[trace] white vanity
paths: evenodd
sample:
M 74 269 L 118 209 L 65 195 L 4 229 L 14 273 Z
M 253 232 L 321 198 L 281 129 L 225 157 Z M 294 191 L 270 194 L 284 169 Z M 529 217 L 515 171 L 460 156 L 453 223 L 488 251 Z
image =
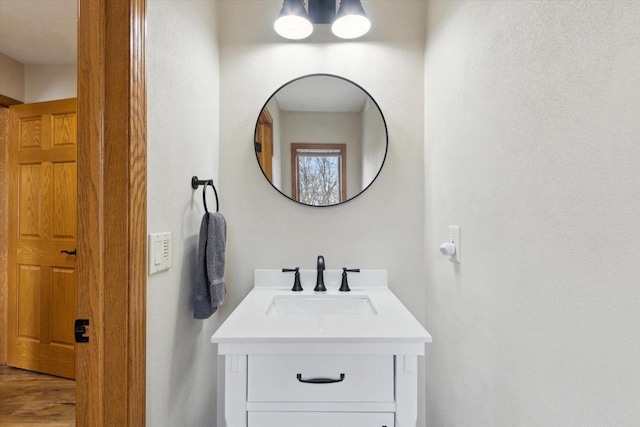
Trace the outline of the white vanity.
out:
M 349 275 L 350 292 L 339 292 L 341 270 L 325 270 L 326 293 L 313 293 L 316 270 L 301 270 L 302 285 L 306 288 L 301 292 L 292 292 L 293 275 L 276 270 L 256 270 L 254 288 L 211 338 L 225 359 L 224 380 L 224 416 L 227 427 L 361 427 L 415 427 L 417 415 L 417 357 L 424 354 L 425 343 L 431 342 L 431 336 L 409 312 L 389 289 L 386 270 L 363 270 L 359 273 Z

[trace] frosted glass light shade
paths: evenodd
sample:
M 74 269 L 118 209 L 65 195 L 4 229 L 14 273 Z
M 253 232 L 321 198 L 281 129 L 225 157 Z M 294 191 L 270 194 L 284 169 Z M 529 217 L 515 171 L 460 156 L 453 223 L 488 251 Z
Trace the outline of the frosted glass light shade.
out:
M 348 15 L 335 20 L 332 26 L 332 32 L 338 37 L 345 39 L 352 39 L 360 37 L 364 35 L 369 31 L 371 24 L 369 20 L 366 16 L 356 15 Z
M 332 32 L 337 36 L 344 39 L 352 39 L 360 37 L 367 33 L 371 26 L 371 24 L 365 13 L 360 0 L 342 0 L 335 20 L 332 25 Z
M 302 0 L 285 0 L 281 11 L 277 19 L 274 24 L 275 31 L 281 36 L 288 39 L 297 40 L 307 38 L 313 31 L 313 27 L 308 18 L 308 16 Z
M 309 20 L 299 16 L 290 15 L 280 17 L 275 21 L 274 26 L 275 31 L 281 36 L 288 39 L 297 40 L 303 39 L 309 36 L 313 31 L 313 27 Z

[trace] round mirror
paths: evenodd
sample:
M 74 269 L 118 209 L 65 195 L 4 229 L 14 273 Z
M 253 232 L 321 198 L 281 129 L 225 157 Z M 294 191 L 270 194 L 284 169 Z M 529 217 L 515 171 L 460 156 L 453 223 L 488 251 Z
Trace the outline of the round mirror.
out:
M 316 206 L 330 206 L 340 204 L 356 197 L 369 187 L 381 171 L 386 156 L 388 141 L 386 123 L 378 104 L 362 87 L 344 78 L 326 74 L 314 74 L 295 79 L 282 86 L 267 100 L 260 113 L 256 124 L 254 146 L 258 162 L 264 175 L 277 190 L 288 198 L 305 205 Z

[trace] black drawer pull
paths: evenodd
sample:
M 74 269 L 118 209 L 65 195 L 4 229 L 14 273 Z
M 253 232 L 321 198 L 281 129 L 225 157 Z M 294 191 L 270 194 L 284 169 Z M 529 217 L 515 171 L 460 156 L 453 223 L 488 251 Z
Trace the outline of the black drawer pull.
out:
M 325 378 L 316 378 L 304 379 L 302 378 L 302 374 L 298 373 L 297 376 L 298 381 L 305 383 L 318 384 L 325 384 L 341 382 L 345 379 L 345 374 L 341 373 L 339 379 Z
M 75 249 L 71 251 L 64 250 L 60 251 L 60 253 L 64 253 L 70 255 L 76 255 L 76 249 Z

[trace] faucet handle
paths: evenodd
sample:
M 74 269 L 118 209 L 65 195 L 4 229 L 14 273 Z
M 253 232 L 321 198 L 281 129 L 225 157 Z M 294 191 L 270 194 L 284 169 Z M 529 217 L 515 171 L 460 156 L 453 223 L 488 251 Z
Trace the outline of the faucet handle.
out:
M 349 269 L 345 267 L 343 267 L 342 279 L 341 284 L 339 291 L 344 292 L 349 292 L 350 290 L 348 283 L 347 274 L 347 272 L 355 272 L 359 273 L 361 269 L 357 268 L 353 269 Z
M 294 280 L 294 284 L 291 290 L 292 291 L 296 292 L 303 291 L 301 284 L 300 278 L 299 267 L 294 267 L 296 268 L 282 268 L 282 272 L 295 272 Z

